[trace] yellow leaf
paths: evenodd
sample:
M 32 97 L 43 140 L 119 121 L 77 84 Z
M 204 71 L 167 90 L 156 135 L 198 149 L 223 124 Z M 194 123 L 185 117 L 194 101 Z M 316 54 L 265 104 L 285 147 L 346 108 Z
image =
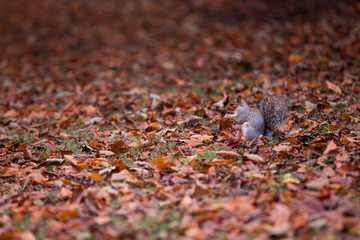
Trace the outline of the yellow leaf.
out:
M 299 180 L 293 177 L 292 176 L 290 173 L 288 173 L 284 175 L 284 179 L 282 181 L 283 184 L 292 183 L 299 184 L 300 182 Z

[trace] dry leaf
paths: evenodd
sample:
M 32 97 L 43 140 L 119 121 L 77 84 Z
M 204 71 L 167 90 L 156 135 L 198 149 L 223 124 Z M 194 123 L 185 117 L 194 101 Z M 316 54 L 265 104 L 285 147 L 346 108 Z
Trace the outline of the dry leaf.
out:
M 255 162 L 264 163 L 265 161 L 261 156 L 254 154 L 244 154 L 244 158 L 245 157 L 250 160 Z
M 116 154 L 119 153 L 123 153 L 127 151 L 128 150 L 128 146 L 126 145 L 124 141 L 117 141 L 113 143 L 110 149 L 111 149 L 112 152 Z
M 330 143 L 329 143 L 324 151 L 324 154 L 327 154 L 332 151 L 336 149 L 337 147 L 337 146 L 333 141 L 332 139 Z
M 342 91 L 341 88 L 331 82 L 327 80 L 326 83 L 327 87 L 331 90 L 340 95 L 342 95 Z
M 101 175 L 95 172 L 89 172 L 91 173 L 86 173 L 87 176 L 95 180 L 100 182 L 104 182 L 104 180 L 101 176 Z

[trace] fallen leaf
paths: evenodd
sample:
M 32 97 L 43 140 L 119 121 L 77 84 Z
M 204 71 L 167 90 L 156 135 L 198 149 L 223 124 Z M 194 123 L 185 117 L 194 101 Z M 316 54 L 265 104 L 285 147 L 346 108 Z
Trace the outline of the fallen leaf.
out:
M 117 141 L 112 144 L 110 150 L 111 148 L 111 152 L 116 153 L 114 154 L 122 153 L 126 152 L 128 150 L 128 146 L 124 143 L 126 142 L 119 140 L 121 141 Z
M 105 150 L 101 150 L 98 152 L 102 155 L 107 156 L 111 156 L 115 155 L 115 153 L 111 151 Z
M 95 172 L 89 172 L 91 173 L 86 173 L 87 176 L 95 180 L 100 182 L 104 182 L 104 180 L 101 176 L 101 175 Z
M 242 156 L 238 153 L 233 151 L 227 151 L 221 150 L 223 151 L 215 151 L 215 153 L 224 157 L 234 158 Z
M 331 90 L 340 95 L 342 95 L 342 91 L 341 88 L 331 82 L 327 80 L 326 83 L 327 87 Z
M 316 190 L 320 190 L 325 186 L 329 186 L 329 181 L 327 177 L 322 177 L 315 179 L 309 182 L 305 183 L 305 185 L 307 188 Z
M 152 160 L 151 159 L 150 163 L 155 166 L 159 169 L 167 169 L 171 167 L 171 166 L 175 166 L 176 165 L 172 162 L 170 162 L 166 160 L 163 158 L 156 158 Z
M 246 158 L 255 162 L 264 163 L 265 161 L 261 156 L 254 154 L 244 154 L 244 158 L 245 156 Z
M 333 141 L 332 139 L 330 143 L 329 143 L 324 151 L 324 153 L 325 155 L 334 150 L 338 147 L 337 146 Z

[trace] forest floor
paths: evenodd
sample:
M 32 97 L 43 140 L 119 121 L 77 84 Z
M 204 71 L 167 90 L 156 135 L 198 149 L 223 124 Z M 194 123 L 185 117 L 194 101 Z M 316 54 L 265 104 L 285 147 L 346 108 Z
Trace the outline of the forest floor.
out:
M 0 239 L 212 239 L 360 239 L 360 79 L 360 3 L 356 1 L 235 1 L 136 0 L 132 1 L 100 0 L 57 1 L 37 0 L 0 0 Z M 291 108 L 283 128 L 275 132 L 272 138 L 262 136 L 250 141 L 243 137 L 238 125 L 223 119 L 223 113 L 212 107 L 227 94 L 241 94 L 251 106 L 257 106 L 269 93 L 285 93 L 289 98 Z

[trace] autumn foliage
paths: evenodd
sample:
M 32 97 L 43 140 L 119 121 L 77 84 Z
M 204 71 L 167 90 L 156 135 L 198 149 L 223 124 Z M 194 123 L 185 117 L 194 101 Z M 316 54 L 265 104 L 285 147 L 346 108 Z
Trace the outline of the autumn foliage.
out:
M 0 239 L 289 239 L 360 239 L 360 103 L 360 4 L 355 1 L 224 1 L 141 0 L 127 1 L 95 1 L 0 0 Z M 223 118 L 224 96 L 230 93 L 239 94 L 255 107 L 269 93 L 282 93 L 288 95 L 291 105 L 284 127 L 276 130 L 272 138 L 260 137 L 250 141 L 243 137 L 239 125 Z

